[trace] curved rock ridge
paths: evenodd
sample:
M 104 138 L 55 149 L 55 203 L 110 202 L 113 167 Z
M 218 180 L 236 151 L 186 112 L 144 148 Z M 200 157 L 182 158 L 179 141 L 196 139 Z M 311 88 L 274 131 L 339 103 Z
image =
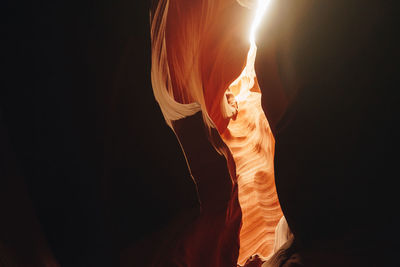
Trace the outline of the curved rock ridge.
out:
M 263 261 L 274 253 L 275 231 L 282 214 L 275 188 L 273 163 L 274 151 L 274 139 L 261 106 L 261 95 L 255 74 L 254 65 L 257 48 L 254 41 L 255 24 L 251 26 L 250 47 L 248 42 L 249 22 L 262 16 L 240 6 L 236 1 L 222 0 L 194 0 L 189 2 L 180 0 L 160 0 L 151 14 L 152 22 L 151 32 L 152 42 L 152 67 L 151 72 L 154 95 L 168 124 L 175 133 L 180 143 L 197 190 L 201 210 L 185 231 L 178 233 L 176 239 L 180 253 L 166 252 L 164 256 L 174 262 L 179 261 L 184 266 L 214 266 L 229 267 L 238 264 L 243 266 L 250 257 L 257 254 Z M 266 0 L 258 0 L 261 5 L 265 8 Z M 200 140 L 211 142 L 210 147 Z M 206 126 L 203 130 L 199 124 Z

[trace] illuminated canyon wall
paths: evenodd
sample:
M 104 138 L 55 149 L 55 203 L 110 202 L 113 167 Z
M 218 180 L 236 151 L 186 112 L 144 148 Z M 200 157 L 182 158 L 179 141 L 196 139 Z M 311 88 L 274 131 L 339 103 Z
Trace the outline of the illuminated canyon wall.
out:
M 202 213 L 182 242 L 181 264 L 185 266 L 227 266 L 244 265 L 250 257 L 257 254 L 264 260 L 268 259 L 286 239 L 275 240 L 277 222 L 285 223 L 276 192 L 273 167 L 274 149 L 274 139 L 267 120 L 261 107 L 261 94 L 255 74 L 254 65 L 256 54 L 255 35 L 256 29 L 268 6 L 269 1 L 254 1 L 160 0 L 153 8 L 151 15 L 152 57 L 152 80 L 154 95 L 159 104 L 167 123 L 176 134 L 186 158 L 193 180 L 197 187 Z M 201 253 L 207 253 L 208 261 L 201 257 Z M 287 227 L 280 227 L 283 231 L 287 232 Z M 287 236 L 286 232 L 280 235 Z

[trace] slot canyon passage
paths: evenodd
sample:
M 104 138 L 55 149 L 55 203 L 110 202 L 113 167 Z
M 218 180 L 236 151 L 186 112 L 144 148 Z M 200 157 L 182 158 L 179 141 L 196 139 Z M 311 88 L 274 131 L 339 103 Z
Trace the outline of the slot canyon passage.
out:
M 153 8 L 151 20 L 152 54 L 152 81 L 154 93 L 167 122 L 175 133 L 180 143 L 197 190 L 202 212 L 182 243 L 181 259 L 184 266 L 242 266 L 253 259 L 259 263 L 269 258 L 282 245 L 288 240 L 290 233 L 280 207 L 275 186 L 273 162 L 274 154 L 274 138 L 261 105 L 261 92 L 258 84 L 254 67 L 257 49 L 255 42 L 256 30 L 270 2 L 264 0 L 243 2 L 227 1 L 168 1 L 161 1 Z
M 369 126 L 372 121 L 379 125 L 376 110 L 382 110 L 381 94 L 375 88 L 392 88 L 382 77 L 394 72 L 388 63 L 383 64 L 375 42 L 380 27 L 394 23 L 384 15 L 388 8 L 376 2 L 360 12 L 360 2 L 337 1 L 329 4 L 319 1 L 176 1 L 162 0 L 155 3 L 151 11 L 152 68 L 151 72 L 154 95 L 168 124 L 177 136 L 193 180 L 201 208 L 200 214 L 185 229 L 166 256 L 157 259 L 160 265 L 185 266 L 280 266 L 286 260 L 286 266 L 298 266 L 305 258 L 308 266 L 381 266 L 379 256 L 369 257 L 364 255 L 387 255 L 376 243 L 393 243 L 374 230 L 384 225 L 395 225 L 392 217 L 383 220 L 371 215 L 370 209 L 390 211 L 392 193 L 376 198 L 370 193 L 381 186 L 374 182 L 373 175 L 384 164 L 377 154 L 368 153 L 368 148 L 376 145 L 387 129 L 372 132 Z M 262 21 L 262 36 L 257 36 L 257 28 Z M 386 66 L 379 73 L 375 69 L 375 65 Z M 390 39 L 388 34 L 381 37 L 382 43 Z M 258 60 L 257 51 L 260 46 L 263 54 Z M 275 140 L 278 136 L 280 145 L 275 151 Z M 375 168 L 364 169 L 367 161 Z M 302 257 L 292 253 L 300 249 Z M 280 178 L 275 180 L 276 169 Z M 378 241 L 371 245 L 370 238 Z
M 399 266 L 399 141 L 399 4 L 393 0 L 271 0 L 262 12 L 264 1 L 248 0 L 213 0 L 83 1 L 2 1 L 4 48 L 1 62 L 5 65 L 0 92 L 0 267 L 39 267 L 47 266 L 146 267 L 232 267 L 236 266 L 375 267 Z M 257 13 L 262 19 L 257 30 Z

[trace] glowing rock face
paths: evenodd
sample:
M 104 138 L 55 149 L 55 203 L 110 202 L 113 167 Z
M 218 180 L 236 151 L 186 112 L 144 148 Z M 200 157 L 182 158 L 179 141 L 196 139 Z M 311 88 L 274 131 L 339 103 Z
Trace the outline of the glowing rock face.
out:
M 256 79 L 254 65 L 256 54 L 255 33 L 262 16 L 265 11 L 269 1 L 259 0 L 250 32 L 250 45 L 245 68 L 236 80 L 229 86 L 229 90 L 233 92 L 237 101 L 235 118 L 230 121 L 225 131 L 221 135 L 224 141 L 231 150 L 236 166 L 237 180 L 239 188 L 239 200 L 242 211 L 242 226 L 240 234 L 240 248 L 238 264 L 244 264 L 249 257 L 256 254 L 266 258 L 273 253 L 275 233 L 275 229 L 283 214 L 280 208 L 275 186 L 273 162 L 274 156 L 274 139 L 267 120 L 261 106 L 261 94 Z
M 282 215 L 276 192 L 275 186 L 273 164 L 274 140 L 267 121 L 261 107 L 261 94 L 257 92 L 251 92 L 245 101 L 238 103 L 238 114 L 236 120 L 231 120 L 227 128 L 222 134 L 223 139 L 232 152 L 234 160 L 236 164 L 237 180 L 239 188 L 239 200 L 242 211 L 242 226 L 240 234 L 240 251 L 238 263 L 243 265 L 250 256 L 258 253 L 261 256 L 267 257 L 273 252 L 275 229 Z
M 255 30 L 262 14 L 257 11 L 265 11 L 268 1 L 259 0 L 255 14 L 244 8 L 234 1 L 223 0 L 167 1 L 159 2 L 152 18 L 152 75 L 153 89 L 167 122 L 176 133 L 186 157 L 195 182 L 199 185 L 192 168 L 200 164 L 190 155 L 202 153 L 183 140 L 182 131 L 178 132 L 173 122 L 201 111 L 206 128 L 216 128 L 219 137 L 212 136 L 210 131 L 210 140 L 218 151 L 225 156 L 233 185 L 238 185 L 238 197 L 242 214 L 242 219 L 239 237 L 240 245 L 237 263 L 243 265 L 250 256 L 257 254 L 266 259 L 274 253 L 275 229 L 282 215 L 275 187 L 273 164 L 274 152 L 274 139 L 261 106 L 261 94 L 255 77 L 254 64 L 256 49 L 254 41 Z M 249 27 L 248 15 L 255 17 L 250 31 L 250 51 L 247 35 L 243 25 Z M 220 214 L 238 212 L 231 206 L 226 210 L 221 210 Z M 207 202 L 207 196 L 200 193 L 200 202 Z M 225 221 L 225 227 L 229 227 L 231 222 Z M 233 229 L 229 234 L 238 235 Z M 237 193 L 230 197 L 237 198 Z M 200 155 L 197 160 L 203 160 Z

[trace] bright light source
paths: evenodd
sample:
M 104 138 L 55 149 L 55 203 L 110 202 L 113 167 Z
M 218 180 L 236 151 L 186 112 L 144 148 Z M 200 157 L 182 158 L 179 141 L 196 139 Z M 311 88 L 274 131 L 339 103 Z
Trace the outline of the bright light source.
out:
M 250 33 L 250 42 L 252 45 L 255 44 L 255 35 L 258 27 L 267 8 L 271 0 L 256 0 L 258 1 L 256 9 L 256 14 L 253 22 L 252 25 Z
M 229 87 L 235 96 L 235 101 L 240 102 L 245 101 L 250 94 L 250 90 L 254 85 L 256 75 L 255 74 L 254 66 L 257 48 L 255 42 L 255 35 L 259 25 L 266 10 L 271 0 L 258 0 L 257 5 L 255 8 L 255 13 L 254 20 L 251 27 L 249 39 L 250 43 L 250 48 L 247 57 L 246 65 L 242 72 L 239 76 Z

